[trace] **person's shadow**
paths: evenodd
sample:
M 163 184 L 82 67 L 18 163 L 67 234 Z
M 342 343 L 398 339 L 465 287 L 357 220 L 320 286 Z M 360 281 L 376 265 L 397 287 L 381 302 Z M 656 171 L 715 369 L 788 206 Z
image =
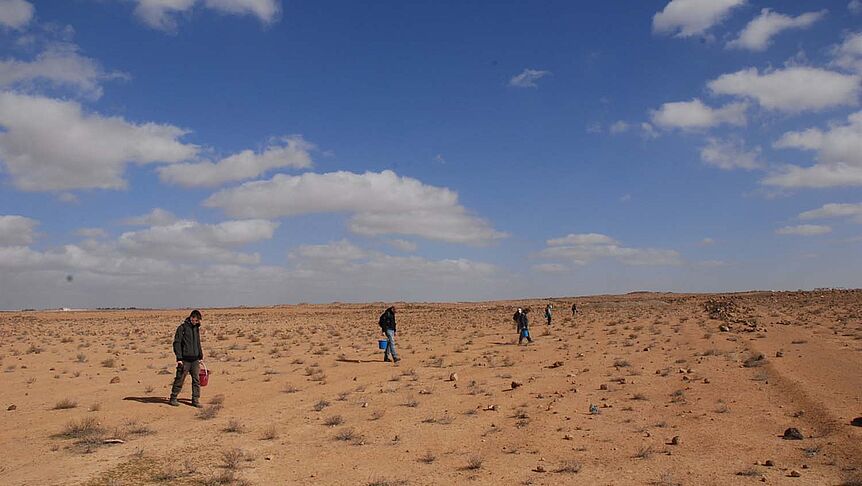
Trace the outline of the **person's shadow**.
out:
M 133 397 L 124 397 L 123 400 L 126 401 L 134 401 L 139 403 L 150 404 L 160 404 L 169 405 L 169 399 L 164 397 L 156 397 L 152 396 L 146 397 Z M 191 406 L 191 399 L 178 399 L 179 402 Z

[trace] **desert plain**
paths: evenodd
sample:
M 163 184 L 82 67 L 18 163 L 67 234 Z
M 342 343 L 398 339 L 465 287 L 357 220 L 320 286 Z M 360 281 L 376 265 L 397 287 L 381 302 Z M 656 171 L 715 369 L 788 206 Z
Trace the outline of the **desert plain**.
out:
M 717 295 L 655 293 L 472 303 L 373 303 L 203 309 L 202 341 L 211 382 L 203 388 L 201 409 L 190 407 L 191 382 L 186 380 L 179 408 L 167 405 L 175 364 L 171 346 L 174 330 L 190 310 L 25 311 L 0 313 L 0 406 L 0 485 L 267 484 L 420 485 L 433 484 L 685 484 L 862 484 L 862 304 L 862 291 L 823 290 L 804 292 L 755 292 Z M 377 342 L 381 335 L 376 319 L 389 304 L 397 306 L 399 364 L 384 363 Z M 518 307 L 529 307 L 533 343 L 519 347 L 511 314 Z M 542 316 L 546 303 L 554 304 L 553 323 L 547 327 Z M 569 308 L 576 301 L 579 313 L 573 317 Z

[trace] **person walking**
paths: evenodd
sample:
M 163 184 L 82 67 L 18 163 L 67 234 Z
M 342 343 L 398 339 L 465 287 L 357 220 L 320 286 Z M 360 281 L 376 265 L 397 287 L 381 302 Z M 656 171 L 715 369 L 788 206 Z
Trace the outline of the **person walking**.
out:
M 379 319 L 379 324 L 384 335 L 386 336 L 387 344 L 384 350 L 384 361 L 388 362 L 392 361 L 396 363 L 400 361 L 396 351 L 395 345 L 396 323 L 394 306 L 389 306 L 381 315 Z M 391 354 L 392 359 L 388 358 Z
M 551 327 L 552 319 L 552 303 L 551 305 L 550 303 L 546 305 L 545 312 L 545 317 L 547 322 L 547 326 Z
M 577 312 L 577 308 L 576 303 L 573 303 L 571 307 L 572 315 L 573 319 L 574 318 Z
M 173 384 L 169 404 L 173 406 L 180 406 L 177 398 L 183 386 L 187 374 L 191 374 L 192 382 L 192 406 L 200 408 L 200 385 L 199 380 L 200 366 L 203 356 L 200 335 L 200 328 L 202 316 L 199 310 L 193 310 L 176 331 L 173 343 L 173 348 L 176 360 L 176 375 Z
M 518 308 L 518 309 L 513 316 L 513 319 L 516 323 L 519 336 L 518 343 L 520 346 L 525 338 L 529 343 L 533 343 L 529 331 L 529 321 L 527 315 L 529 309 Z

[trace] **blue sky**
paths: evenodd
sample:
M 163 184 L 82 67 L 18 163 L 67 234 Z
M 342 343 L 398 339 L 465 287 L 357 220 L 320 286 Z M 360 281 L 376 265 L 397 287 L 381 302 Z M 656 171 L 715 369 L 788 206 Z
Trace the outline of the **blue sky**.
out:
M 623 2 L 387 2 L 247 0 L 0 0 L 0 308 L 125 306 L 158 307 L 390 300 L 467 300 L 615 293 L 637 290 L 704 291 L 860 286 L 862 223 L 862 1 L 672 0 Z

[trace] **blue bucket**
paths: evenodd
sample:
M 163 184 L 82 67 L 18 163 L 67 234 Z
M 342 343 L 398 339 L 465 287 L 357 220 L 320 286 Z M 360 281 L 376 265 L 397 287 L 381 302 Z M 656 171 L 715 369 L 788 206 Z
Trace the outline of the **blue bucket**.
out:
M 383 350 L 387 349 L 388 345 L 388 341 L 386 340 L 379 340 L 378 343 L 378 347 Z

